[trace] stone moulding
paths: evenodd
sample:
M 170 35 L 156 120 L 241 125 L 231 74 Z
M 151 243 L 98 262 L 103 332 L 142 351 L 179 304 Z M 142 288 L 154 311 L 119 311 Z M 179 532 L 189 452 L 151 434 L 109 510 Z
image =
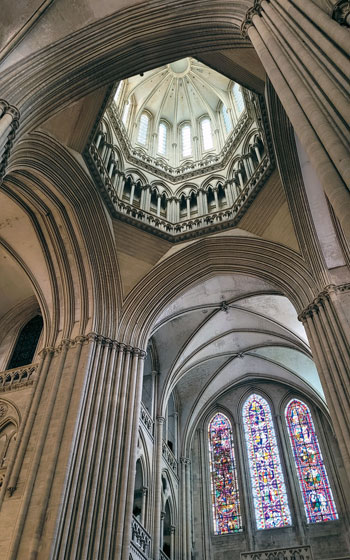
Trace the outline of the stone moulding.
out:
M 343 283 L 345 284 L 338 285 L 332 284 L 325 287 L 325 288 L 298 316 L 298 318 L 303 324 L 307 319 L 307 318 L 319 312 L 319 309 L 323 307 L 325 302 L 330 300 L 331 294 L 335 294 L 347 292 L 350 292 L 350 283 Z
M 146 352 L 142 349 L 123 343 L 93 332 L 91 332 L 85 335 L 79 335 L 72 339 L 65 339 L 61 341 L 59 345 L 55 347 L 49 346 L 45 347 L 39 352 L 39 356 L 44 356 L 50 353 L 56 355 L 60 353 L 65 348 L 67 349 L 75 347 L 79 344 L 87 344 L 91 342 L 110 347 L 110 348 L 115 347 L 118 351 L 131 354 L 135 356 L 138 355 L 140 359 L 144 359 L 146 356 Z

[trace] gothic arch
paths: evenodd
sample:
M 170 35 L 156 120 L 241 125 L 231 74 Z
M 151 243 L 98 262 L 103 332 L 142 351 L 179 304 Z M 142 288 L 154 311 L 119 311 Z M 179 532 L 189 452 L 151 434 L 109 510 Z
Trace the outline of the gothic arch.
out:
M 82 174 L 82 168 L 69 152 L 52 138 L 41 132 L 37 132 L 19 142 L 13 152 L 9 170 L 4 186 L 6 191 L 30 218 L 33 225 L 32 235 L 40 239 L 42 250 L 48 271 L 49 283 L 40 281 L 46 308 L 48 326 L 46 344 L 54 344 L 58 333 L 64 338 L 70 338 L 90 331 L 94 331 L 115 338 L 115 331 L 117 323 L 117 311 L 120 305 L 121 292 L 118 265 L 114 248 L 114 237 L 111 225 L 105 213 L 99 194 L 90 187 L 88 177 Z M 110 277 L 116 279 L 108 287 L 101 276 L 105 273 L 97 274 L 93 261 L 101 263 L 101 271 L 111 270 Z M 62 279 L 58 286 L 56 276 Z M 38 188 L 40 192 L 40 197 L 35 194 Z
M 314 279 L 308 270 L 304 260 L 296 252 L 276 243 L 256 238 L 235 237 L 227 237 L 202 239 L 193 243 L 164 260 L 151 271 L 130 293 L 125 300 L 120 327 L 121 336 L 140 347 L 144 348 L 158 314 L 178 294 L 204 279 L 220 274 L 231 274 L 236 273 L 259 277 L 273 284 L 279 292 L 290 300 L 299 313 L 312 301 L 321 290 L 317 279 Z

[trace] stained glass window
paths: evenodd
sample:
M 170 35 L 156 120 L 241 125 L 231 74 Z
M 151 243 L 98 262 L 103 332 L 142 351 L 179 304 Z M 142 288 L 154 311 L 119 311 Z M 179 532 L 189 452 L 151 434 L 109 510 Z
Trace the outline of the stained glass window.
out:
M 212 504 L 213 512 L 214 532 L 218 535 L 242 531 L 242 523 L 238 487 L 236 464 L 235 460 L 231 426 L 229 420 L 222 414 L 218 413 L 212 419 L 209 425 L 208 433 L 209 439 L 209 451 L 211 482 Z
M 285 412 L 289 435 L 292 448 L 307 519 L 308 523 L 312 523 L 335 520 L 339 518 L 336 509 L 325 466 L 324 465 L 310 410 L 303 402 L 293 399 L 288 405 Z
M 276 438 L 270 407 L 265 399 L 256 394 L 252 394 L 243 405 L 243 421 L 247 448 L 254 505 L 257 525 L 257 529 L 266 529 L 291 525 L 291 518 Z

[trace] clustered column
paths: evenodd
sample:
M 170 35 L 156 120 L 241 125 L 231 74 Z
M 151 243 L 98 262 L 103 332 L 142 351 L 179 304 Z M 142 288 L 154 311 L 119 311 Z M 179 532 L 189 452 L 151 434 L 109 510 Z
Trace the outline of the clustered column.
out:
M 307 152 L 313 166 L 318 175 L 327 196 L 346 234 L 350 237 L 350 173 L 349 140 L 345 125 L 350 121 L 349 82 L 350 70 L 350 36 L 347 30 L 334 21 L 313 2 L 306 2 L 302 0 L 256 0 L 254 7 L 248 10 L 241 32 L 248 35 L 276 91 L 295 130 Z
M 320 377 L 330 411 L 346 470 L 350 479 L 350 325 L 345 313 L 350 312 L 350 284 L 345 284 L 338 286 L 330 285 L 300 314 L 299 319 L 303 322 L 310 344 Z

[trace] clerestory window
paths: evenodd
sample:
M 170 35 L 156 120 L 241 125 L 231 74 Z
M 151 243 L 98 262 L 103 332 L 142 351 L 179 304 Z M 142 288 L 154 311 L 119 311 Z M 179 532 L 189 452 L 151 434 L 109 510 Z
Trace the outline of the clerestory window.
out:
M 314 523 L 339 519 L 338 516 L 327 474 L 320 449 L 310 410 L 304 402 L 293 398 L 286 407 L 285 413 L 290 441 L 293 452 L 296 470 L 302 495 L 306 516 L 308 523 Z
M 214 416 L 209 424 L 208 432 L 209 444 L 209 457 L 211 484 L 212 506 L 214 529 L 214 533 L 218 535 L 242 531 L 242 521 L 239 496 L 237 474 L 231 425 L 229 419 L 224 415 L 219 413 Z
M 239 84 L 235 83 L 232 88 L 232 93 L 235 103 L 237 114 L 240 115 L 243 111 L 245 107 L 245 105 L 241 87 Z
M 141 144 L 145 145 L 147 141 L 148 130 L 149 126 L 149 118 L 147 114 L 143 113 L 141 116 L 139 125 L 138 138 L 138 142 Z
M 222 115 L 226 133 L 229 133 L 232 129 L 232 122 L 226 106 L 224 105 L 222 105 Z
M 190 125 L 186 124 L 182 126 L 181 130 L 182 152 L 182 157 L 188 157 L 192 155 L 192 148 L 191 133 L 191 129 Z
M 162 121 L 159 125 L 158 134 L 158 152 L 162 155 L 166 155 L 167 151 L 167 134 L 168 130 L 167 129 L 167 125 L 163 122 Z
M 212 135 L 211 122 L 209 118 L 205 118 L 201 120 L 201 129 L 202 133 L 203 149 L 205 150 L 209 150 L 213 148 L 213 139 Z
M 271 412 L 268 402 L 260 395 L 252 394 L 246 401 L 243 407 L 243 421 L 249 466 L 257 529 L 266 529 L 291 525 L 291 516 L 289 508 L 287 494 Z

